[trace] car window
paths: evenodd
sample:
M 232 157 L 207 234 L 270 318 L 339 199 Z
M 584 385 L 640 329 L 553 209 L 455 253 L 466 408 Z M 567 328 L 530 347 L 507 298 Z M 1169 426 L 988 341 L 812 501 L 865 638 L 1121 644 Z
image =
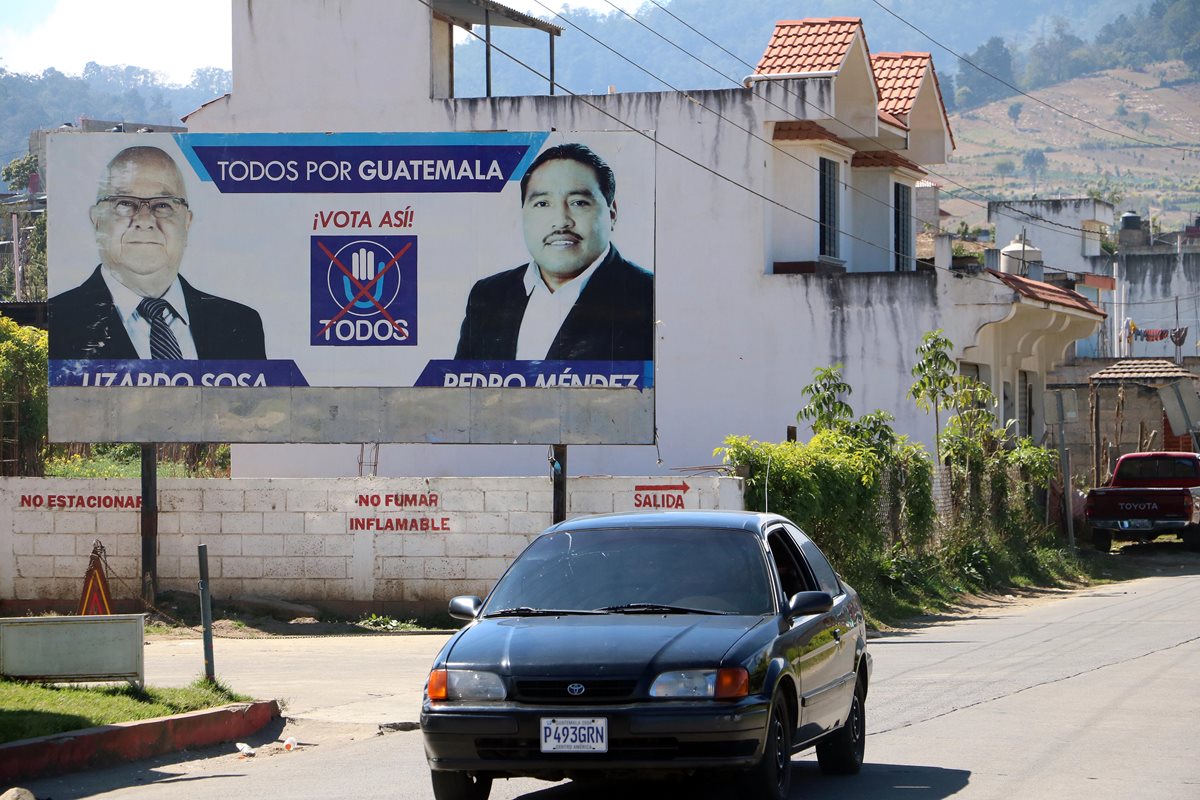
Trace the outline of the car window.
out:
M 660 604 L 727 613 L 759 615 L 774 613 L 773 593 L 760 540 L 751 532 L 714 529 L 633 528 L 561 531 L 540 536 L 517 559 L 496 586 L 482 611 L 484 615 L 503 609 L 524 608 L 566 610 L 591 610 L 634 603 Z
M 802 557 L 820 590 L 828 593 L 835 598 L 844 592 L 835 571 L 816 545 L 796 527 L 784 524 L 792 541 L 799 547 Z
M 768 543 L 771 554 L 777 568 L 785 599 L 799 592 L 815 588 L 810 582 L 807 574 L 801 567 L 794 547 L 781 530 L 777 528 L 768 534 Z

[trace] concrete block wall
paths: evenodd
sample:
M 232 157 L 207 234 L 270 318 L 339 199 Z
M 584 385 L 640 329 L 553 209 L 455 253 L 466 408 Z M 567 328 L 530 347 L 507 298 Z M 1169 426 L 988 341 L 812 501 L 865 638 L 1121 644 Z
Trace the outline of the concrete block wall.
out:
M 219 599 L 251 594 L 329 604 L 400 608 L 419 614 L 443 612 L 447 598 L 459 594 L 485 594 L 512 558 L 538 533 L 552 523 L 552 490 L 547 478 L 430 478 L 346 479 L 161 479 L 158 485 L 158 588 L 194 592 L 198 578 L 197 545 L 207 544 L 211 589 Z M 107 552 L 112 597 L 134 599 L 140 588 L 140 482 L 136 480 L 0 478 L 0 601 L 78 601 L 93 542 L 100 539 Z M 568 516 L 660 508 L 743 508 L 740 479 L 711 477 L 675 479 L 660 477 L 582 477 L 569 479 Z

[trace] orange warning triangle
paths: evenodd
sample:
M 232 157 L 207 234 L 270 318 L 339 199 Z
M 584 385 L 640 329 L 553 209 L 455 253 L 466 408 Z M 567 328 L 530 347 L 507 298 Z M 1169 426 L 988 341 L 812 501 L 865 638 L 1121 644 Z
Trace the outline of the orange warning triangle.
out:
M 102 561 L 97 554 L 93 552 L 84 580 L 84 586 L 77 615 L 107 615 L 112 613 L 111 609 L 110 596 Z

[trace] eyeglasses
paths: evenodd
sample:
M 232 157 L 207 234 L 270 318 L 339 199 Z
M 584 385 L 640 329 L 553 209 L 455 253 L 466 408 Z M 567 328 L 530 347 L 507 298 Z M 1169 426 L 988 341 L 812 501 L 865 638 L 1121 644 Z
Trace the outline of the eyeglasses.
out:
M 147 207 L 154 218 L 159 219 L 169 219 L 175 216 L 179 211 L 189 206 L 185 198 L 174 196 L 159 196 L 146 198 L 124 195 L 111 195 L 100 198 L 96 204 L 108 203 L 116 215 L 125 218 L 132 218 L 139 213 L 143 205 Z

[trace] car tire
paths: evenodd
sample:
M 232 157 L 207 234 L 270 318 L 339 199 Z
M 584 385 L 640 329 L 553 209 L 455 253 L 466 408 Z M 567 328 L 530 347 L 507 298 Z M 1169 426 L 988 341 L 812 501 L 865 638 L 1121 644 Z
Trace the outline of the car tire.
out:
M 492 777 L 469 772 L 455 771 L 431 771 L 431 775 L 434 797 L 438 800 L 485 800 L 489 796 L 492 783 Z
M 826 774 L 857 774 L 862 766 L 865 753 L 866 722 L 865 711 L 865 693 L 863 685 L 860 680 L 856 685 L 850 709 L 845 722 L 841 728 L 826 737 L 816 747 L 818 762 L 821 771 Z
M 1110 551 L 1112 547 L 1113 539 L 1112 531 L 1108 529 L 1095 529 L 1092 533 L 1092 543 L 1095 550 L 1106 553 Z
M 740 776 L 740 781 L 743 795 L 754 800 L 786 800 L 790 794 L 792 729 L 787 707 L 778 694 L 772 702 L 768 723 L 766 740 L 762 757 L 758 763 Z
M 1200 527 L 1191 525 L 1181 530 L 1180 537 L 1186 549 L 1194 551 L 1200 551 Z

